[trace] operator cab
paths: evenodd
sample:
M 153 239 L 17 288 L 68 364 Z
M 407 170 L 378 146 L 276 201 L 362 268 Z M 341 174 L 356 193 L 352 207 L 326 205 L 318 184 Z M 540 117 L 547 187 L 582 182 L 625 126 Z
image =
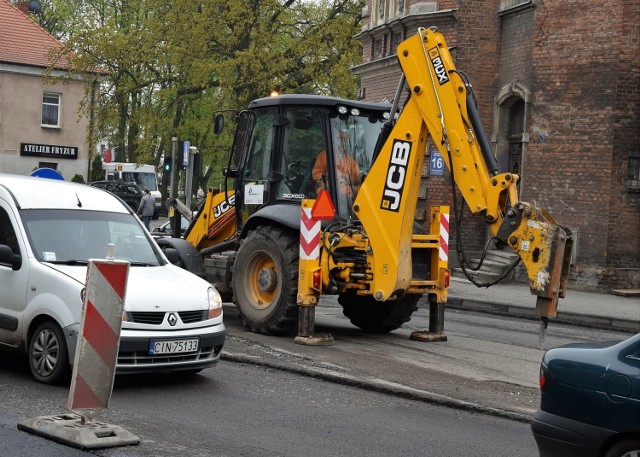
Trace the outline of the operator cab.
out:
M 363 103 L 331 97 L 300 95 L 281 95 L 253 101 L 247 110 L 240 113 L 227 177 L 235 177 L 236 204 L 239 230 L 253 214 L 264 208 L 276 205 L 299 206 L 302 199 L 314 199 L 320 186 L 328 189 L 335 205 L 338 217 L 345 220 L 354 217 L 351 208 L 359 187 L 371 166 L 373 152 L 381 129 L 391 107 L 389 103 Z M 294 216 L 299 220 L 299 209 Z M 318 161 L 319 154 L 326 156 Z

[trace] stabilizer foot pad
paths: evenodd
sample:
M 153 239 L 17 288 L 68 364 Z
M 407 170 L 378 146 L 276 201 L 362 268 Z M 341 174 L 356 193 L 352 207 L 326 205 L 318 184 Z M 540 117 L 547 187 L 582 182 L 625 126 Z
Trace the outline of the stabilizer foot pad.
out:
M 421 341 L 426 342 L 447 341 L 447 337 L 444 333 L 440 332 L 418 331 L 413 331 L 410 336 L 410 340 Z
M 298 344 L 312 346 L 327 346 L 334 345 L 335 341 L 331 334 L 321 333 L 316 335 L 308 336 L 296 336 L 293 341 Z

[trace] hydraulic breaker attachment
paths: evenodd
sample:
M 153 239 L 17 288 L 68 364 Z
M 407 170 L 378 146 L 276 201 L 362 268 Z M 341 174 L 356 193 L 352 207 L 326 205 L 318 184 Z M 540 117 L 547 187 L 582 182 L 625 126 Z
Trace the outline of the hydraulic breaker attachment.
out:
M 546 211 L 530 203 L 520 202 L 507 210 L 503 223 L 498 232 L 497 237 L 507 243 L 519 256 L 526 269 L 529 280 L 531 293 L 537 296 L 537 312 L 543 318 L 556 317 L 557 311 L 558 299 L 565 296 L 573 245 L 573 234 L 568 228 L 558 225 Z

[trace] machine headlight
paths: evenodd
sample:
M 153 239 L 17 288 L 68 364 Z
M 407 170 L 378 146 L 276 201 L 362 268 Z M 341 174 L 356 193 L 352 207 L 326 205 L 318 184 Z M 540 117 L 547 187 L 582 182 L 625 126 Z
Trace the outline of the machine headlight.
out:
M 222 300 L 220 295 L 216 289 L 212 287 L 208 287 L 208 297 L 209 305 L 208 318 L 211 319 L 218 317 L 222 315 Z

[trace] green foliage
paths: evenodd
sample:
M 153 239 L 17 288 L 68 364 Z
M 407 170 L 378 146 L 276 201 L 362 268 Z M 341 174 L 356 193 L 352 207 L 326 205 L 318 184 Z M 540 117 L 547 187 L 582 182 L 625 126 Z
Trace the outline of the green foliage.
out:
M 72 177 L 71 182 L 78 183 L 86 184 L 85 183 L 84 177 L 80 174 L 76 174 Z
M 103 180 L 106 173 L 102 169 L 102 165 L 103 163 L 102 158 L 99 154 L 94 157 L 91 163 L 91 167 L 89 179 L 89 182 Z
M 212 0 L 205 2 L 159 0 L 41 0 L 43 12 L 41 24 L 67 44 L 76 74 L 95 79 L 96 73 L 87 75 L 86 69 L 96 69 L 100 78 L 100 92 L 94 114 L 95 126 L 92 138 L 110 138 L 130 162 L 161 164 L 163 155 L 170 154 L 173 136 L 189 140 L 203 153 L 203 188 L 222 184 L 221 170 L 226 164 L 232 136 L 227 134 L 219 137 L 212 134 L 212 120 L 216 110 L 245 108 L 250 100 L 268 95 L 275 87 L 283 93 L 307 93 L 354 97 L 358 84 L 349 68 L 360 62 L 361 46 L 353 37 L 360 31 L 362 2 L 351 0 Z M 88 91 L 83 108 L 88 115 L 91 106 Z

